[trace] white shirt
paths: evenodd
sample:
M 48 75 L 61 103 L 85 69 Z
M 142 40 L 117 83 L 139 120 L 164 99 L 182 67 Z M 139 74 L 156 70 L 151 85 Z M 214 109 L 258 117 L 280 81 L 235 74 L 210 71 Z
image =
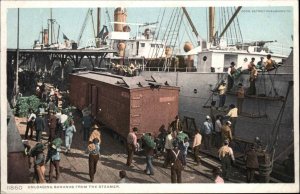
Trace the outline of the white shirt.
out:
M 173 139 L 172 134 L 168 134 L 166 138 L 165 147 L 165 149 L 173 149 L 172 141 Z
M 65 114 L 62 114 L 60 117 L 60 122 L 63 124 L 68 118 L 69 117 Z
M 36 118 L 36 114 L 35 113 L 31 113 L 28 118 L 28 121 L 33 120 L 31 121 L 35 121 Z
M 220 120 L 218 120 L 220 119 L 216 120 L 215 125 L 215 131 L 217 132 L 221 132 L 222 125 Z

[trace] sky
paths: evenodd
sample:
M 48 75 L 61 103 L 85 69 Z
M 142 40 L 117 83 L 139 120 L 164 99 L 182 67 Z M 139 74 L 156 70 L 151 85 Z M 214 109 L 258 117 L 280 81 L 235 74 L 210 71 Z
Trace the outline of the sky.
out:
M 260 40 L 271 41 L 277 40 L 277 45 L 286 48 L 293 46 L 291 35 L 293 35 L 293 11 L 292 7 L 251 7 L 247 6 L 242 8 L 238 15 L 239 26 L 244 40 L 244 42 Z M 20 48 L 32 48 L 34 41 L 39 38 L 41 29 L 47 27 L 47 21 L 50 17 L 50 9 L 42 8 L 20 8 Z M 53 18 L 60 24 L 61 31 L 70 39 L 77 41 L 81 29 L 86 15 L 88 8 L 53 8 L 52 11 Z M 161 29 L 165 29 L 168 23 L 174 8 L 170 7 L 166 8 L 162 7 L 129 7 L 127 10 L 127 22 L 132 23 L 140 23 L 161 21 L 162 13 L 165 11 L 164 19 L 162 21 Z M 207 21 L 208 9 L 204 7 L 186 7 L 195 26 L 201 37 L 207 40 Z M 17 9 L 10 7 L 7 11 L 7 48 L 17 48 Z M 189 26 L 185 17 L 184 18 L 179 39 L 183 42 L 188 41 L 195 41 L 196 39 Z M 92 20 L 89 17 L 82 39 L 82 45 L 86 44 L 93 36 Z M 101 25 L 109 25 L 106 9 L 108 11 L 110 19 L 113 20 L 113 12 L 114 8 L 109 8 L 101 7 Z M 225 15 L 219 15 L 221 9 L 219 7 L 216 11 L 216 27 L 220 26 L 220 21 Z M 96 8 L 93 8 L 94 23 L 96 26 Z M 135 26 L 131 26 L 133 34 L 136 32 Z M 63 41 L 61 33 L 59 42 Z M 237 22 L 234 26 L 238 27 Z M 155 25 L 158 29 L 159 24 Z

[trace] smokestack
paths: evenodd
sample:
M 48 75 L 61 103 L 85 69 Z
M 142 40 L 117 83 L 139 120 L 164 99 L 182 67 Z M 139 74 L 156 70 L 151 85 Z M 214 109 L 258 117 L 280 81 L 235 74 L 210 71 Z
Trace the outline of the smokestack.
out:
M 121 7 L 119 7 L 115 9 L 114 14 L 114 22 L 118 22 L 114 24 L 114 31 L 119 32 L 123 32 L 123 26 L 124 28 L 125 24 L 119 24 L 119 22 L 125 23 L 126 21 L 127 16 L 126 9 Z
M 48 29 L 44 29 L 44 31 L 43 35 L 44 35 L 43 39 L 44 45 L 49 45 L 49 38 Z

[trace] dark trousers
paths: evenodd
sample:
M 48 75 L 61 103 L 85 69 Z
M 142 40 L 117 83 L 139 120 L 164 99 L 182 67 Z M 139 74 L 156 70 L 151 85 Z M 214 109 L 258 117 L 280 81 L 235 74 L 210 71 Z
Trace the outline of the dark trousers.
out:
M 171 183 L 180 183 L 182 182 L 181 175 L 181 170 L 177 169 L 176 169 L 173 167 L 171 167 Z
M 218 149 L 219 148 L 222 146 L 222 137 L 221 132 L 216 132 L 215 135 L 215 145 Z
M 53 176 L 53 171 L 55 167 L 56 175 L 56 179 L 57 181 L 60 176 L 60 172 L 59 165 L 60 161 L 58 160 L 52 161 L 54 160 L 50 160 L 50 164 L 49 177 L 49 181 L 52 182 Z
M 233 137 L 235 134 L 235 128 L 237 120 L 237 117 L 230 117 L 230 119 L 229 119 L 232 124 L 231 130 L 232 134 Z
M 204 148 L 204 149 L 209 150 L 211 147 L 211 134 L 203 134 Z
M 228 179 L 230 175 L 231 171 L 231 159 L 229 155 L 225 155 L 225 157 L 221 159 L 222 171 L 223 177 L 226 179 Z
M 243 104 L 244 98 L 237 98 L 237 103 L 238 113 L 240 114 L 241 113 L 243 108 Z
M 42 132 L 41 130 L 36 130 L 36 141 L 39 142 L 40 142 L 41 138 Z
M 228 74 L 228 78 L 227 81 L 228 79 L 228 83 L 227 90 L 230 91 L 231 90 L 234 84 L 234 79 L 229 75 Z
M 49 128 L 49 142 L 52 142 L 55 138 L 55 128 Z
M 223 95 L 219 95 L 219 107 L 223 107 L 225 104 L 226 99 L 226 95 L 225 94 Z
M 199 164 L 200 160 L 199 157 L 199 153 L 200 145 L 197 145 L 199 146 L 195 146 L 193 149 L 194 153 L 194 159 L 197 164 Z
M 256 91 L 255 80 L 254 81 L 250 81 L 250 85 L 248 94 L 251 95 L 256 95 Z
M 246 170 L 247 172 L 247 183 L 249 183 L 253 182 L 254 178 L 255 170 L 254 168 L 248 168 L 248 166 Z
M 133 144 L 127 144 L 127 155 L 128 153 L 127 161 L 126 165 L 129 166 L 131 165 L 133 157 L 134 151 L 135 148 Z
M 170 163 L 170 158 L 169 157 L 171 153 L 171 149 L 166 149 L 165 160 L 163 166 L 165 168 L 167 168 Z
M 95 172 L 96 174 L 97 165 L 99 158 L 99 154 L 89 154 L 89 173 L 90 179 L 93 183 Z
M 25 134 L 25 139 L 28 139 L 28 134 L 30 129 L 30 138 L 34 137 L 33 136 L 33 131 L 34 125 L 32 121 L 31 121 L 27 122 L 27 124 Z
M 84 127 L 83 130 L 83 141 L 87 142 L 89 137 L 90 127 Z

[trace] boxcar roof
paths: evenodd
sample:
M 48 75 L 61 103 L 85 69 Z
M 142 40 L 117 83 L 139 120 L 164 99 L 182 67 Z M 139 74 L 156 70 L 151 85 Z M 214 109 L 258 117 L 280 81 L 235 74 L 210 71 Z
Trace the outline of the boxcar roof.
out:
M 151 76 L 151 78 L 146 80 L 146 78 L 142 76 L 127 77 L 113 74 L 109 73 L 97 72 L 90 71 L 88 72 L 83 72 L 73 73 L 72 75 L 78 76 L 81 77 L 106 83 L 113 85 L 130 89 L 140 88 L 152 86 L 160 86 L 173 87 L 177 87 L 172 85 L 172 83 L 169 79 L 156 76 L 156 75 Z

